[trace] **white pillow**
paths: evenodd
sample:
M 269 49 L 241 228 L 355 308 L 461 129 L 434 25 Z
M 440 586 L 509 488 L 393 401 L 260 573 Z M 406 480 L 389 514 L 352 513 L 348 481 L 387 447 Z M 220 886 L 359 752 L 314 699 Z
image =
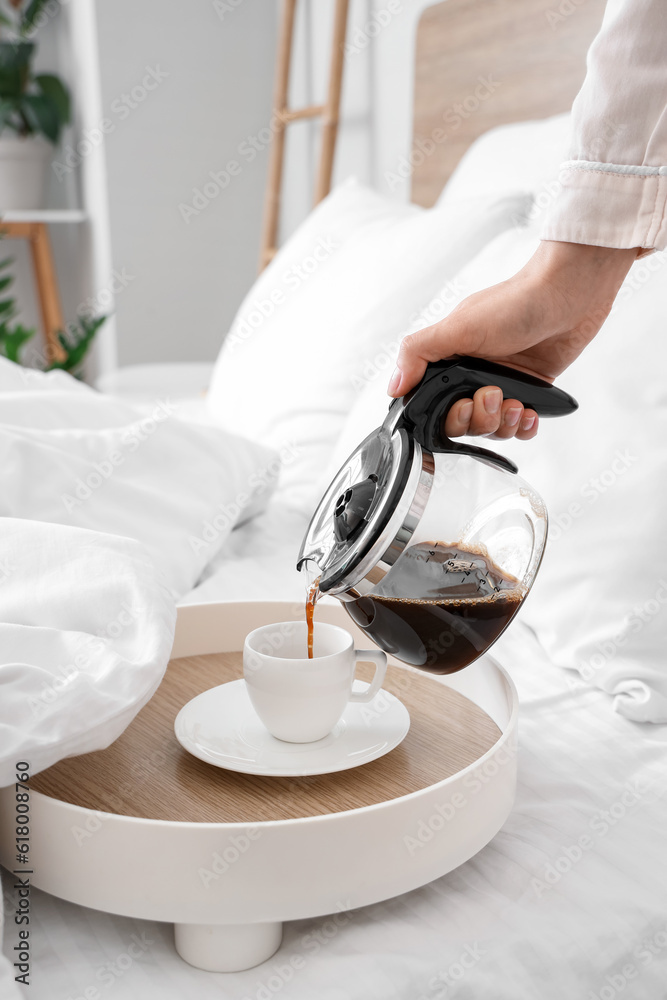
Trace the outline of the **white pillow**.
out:
M 544 561 L 533 591 L 521 612 L 557 664 L 578 670 L 584 680 L 612 694 L 616 711 L 634 721 L 667 722 L 667 540 L 663 498 L 667 489 L 667 386 L 664 378 L 667 356 L 664 322 L 667 312 L 667 251 L 635 262 L 617 298 L 613 311 L 594 341 L 557 381 L 577 398 L 581 407 L 575 415 L 556 420 L 543 420 L 537 437 L 531 442 L 492 443 L 518 463 L 522 474 L 544 495 L 550 515 L 550 534 Z
M 298 452 L 297 460 L 283 470 L 279 489 L 282 501 L 310 513 L 319 498 L 316 486 L 360 385 L 373 368 L 391 369 L 401 338 L 419 311 L 439 287 L 496 234 L 511 225 L 514 217 L 529 206 L 525 196 L 517 195 L 428 210 L 392 201 L 352 180 L 338 187 L 316 208 L 260 276 L 242 304 L 218 358 L 208 396 L 211 417 L 225 429 L 243 433 L 275 448 L 291 447 Z
M 0 579 L 0 787 L 15 782 L 17 762 L 25 761 L 33 775 L 63 758 L 102 749 L 117 738 L 157 688 L 170 656 L 176 617 L 175 606 L 145 547 L 130 539 L 22 519 L 0 518 L 1 567 Z
M 667 313 L 667 251 L 635 262 L 599 335 L 557 382 L 579 400 L 580 411 L 569 417 L 542 421 L 537 437 L 532 442 L 490 441 L 487 446 L 516 460 L 521 474 L 543 494 L 550 516 L 549 543 L 534 587 L 520 614 L 534 629 L 556 663 L 579 672 L 584 680 L 613 694 L 615 710 L 636 721 L 667 722 L 667 541 L 663 497 L 667 491 L 667 342 L 663 321 Z M 528 229 L 503 232 L 458 275 L 459 298 L 512 276 L 532 255 L 539 244 L 537 219 Z M 387 401 L 385 375 L 367 384 L 350 413 L 327 472 L 329 479 L 356 444 L 385 417 Z M 456 301 L 434 307 L 430 322 L 448 313 Z
M 134 538 L 145 544 L 158 567 L 163 571 L 172 594 L 178 598 L 194 586 L 206 565 L 221 548 L 234 526 L 264 508 L 280 467 L 280 457 L 265 447 L 214 428 L 187 424 L 174 417 L 169 399 L 156 400 L 151 415 L 141 417 L 132 407 L 85 387 L 69 376 L 34 373 L 27 375 L 10 362 L 0 358 L 0 468 L 2 472 L 0 516 L 21 517 L 79 527 Z
M 569 158 L 571 118 L 568 112 L 545 119 L 508 124 L 491 129 L 478 138 L 464 155 L 443 189 L 437 204 L 443 207 L 472 197 L 499 196 L 520 190 L 534 193 L 539 202 L 553 200 L 561 164 Z

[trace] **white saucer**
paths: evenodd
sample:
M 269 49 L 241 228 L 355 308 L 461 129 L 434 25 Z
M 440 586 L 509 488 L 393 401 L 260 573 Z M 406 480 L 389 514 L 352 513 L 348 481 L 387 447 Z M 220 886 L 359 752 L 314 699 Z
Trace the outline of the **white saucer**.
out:
M 174 723 L 175 734 L 184 749 L 205 762 L 227 769 L 251 774 L 277 776 L 303 776 L 330 773 L 355 767 L 379 758 L 393 749 L 405 738 L 410 726 L 409 713 L 403 704 L 387 691 L 381 689 L 370 703 L 350 703 L 339 722 L 329 735 L 317 742 L 301 744 L 283 742 L 273 737 L 259 720 L 248 697 L 244 680 L 240 679 L 209 689 L 188 702 L 180 711 Z

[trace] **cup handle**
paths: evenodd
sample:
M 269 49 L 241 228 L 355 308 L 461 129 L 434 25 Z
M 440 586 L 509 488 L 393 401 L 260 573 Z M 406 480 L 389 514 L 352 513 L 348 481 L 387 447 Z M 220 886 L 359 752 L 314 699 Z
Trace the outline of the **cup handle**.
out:
M 360 692 L 351 692 L 349 702 L 359 702 L 366 703 L 372 700 L 380 689 L 385 678 L 387 667 L 387 657 L 385 653 L 379 650 L 360 650 L 354 649 L 355 663 L 355 671 L 356 669 L 356 664 L 361 661 L 368 661 L 376 663 L 376 668 L 374 676 L 371 682 L 366 689 Z

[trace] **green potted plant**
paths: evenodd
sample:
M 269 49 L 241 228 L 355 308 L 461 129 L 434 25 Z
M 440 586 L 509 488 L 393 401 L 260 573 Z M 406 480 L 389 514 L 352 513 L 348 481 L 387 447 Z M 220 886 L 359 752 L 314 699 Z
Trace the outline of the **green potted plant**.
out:
M 34 73 L 33 67 L 36 45 L 31 39 L 42 18 L 46 16 L 43 10 L 47 0 L 1 0 L 0 5 L 0 212 L 4 209 L 34 209 L 43 207 L 46 176 L 53 149 L 58 142 L 63 128 L 70 120 L 70 98 L 68 90 L 59 77 L 48 73 Z
M 0 355 L 4 356 L 16 363 L 20 363 L 20 355 L 23 345 L 34 336 L 35 330 L 31 328 L 27 328 L 15 320 L 17 312 L 15 300 L 10 296 L 2 295 L 13 284 L 13 276 L 7 270 L 14 261 L 10 258 L 5 258 L 0 261 Z
M 82 378 L 86 357 L 98 330 L 107 317 L 80 314 L 74 323 L 68 324 L 67 331 L 58 331 L 57 337 L 61 348 L 61 357 L 58 361 L 47 359 L 42 351 L 35 351 L 32 361 L 42 370 L 62 369 L 69 372 L 78 378 Z M 2 258 L 0 262 L 0 355 L 18 364 L 23 364 L 24 348 L 36 333 L 35 329 L 26 327 L 16 319 L 18 311 L 16 302 L 11 294 L 6 294 L 14 279 L 10 269 L 13 262 L 13 258 Z

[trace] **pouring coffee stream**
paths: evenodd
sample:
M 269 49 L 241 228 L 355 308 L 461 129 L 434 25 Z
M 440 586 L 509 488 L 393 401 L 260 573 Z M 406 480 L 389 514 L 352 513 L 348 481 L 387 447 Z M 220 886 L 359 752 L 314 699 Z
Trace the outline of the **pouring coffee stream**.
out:
M 314 611 L 319 592 L 318 586 L 319 578 L 309 586 L 307 593 L 306 602 L 307 643 L 308 659 L 313 659 L 314 623 Z
M 571 414 L 578 406 L 571 396 L 547 382 L 505 366 L 463 356 L 429 364 L 421 383 L 405 396 L 392 401 L 383 424 L 364 439 L 341 467 L 316 509 L 301 546 L 296 568 L 309 571 L 311 584 L 306 606 L 311 644 L 313 607 L 321 594 L 331 594 L 341 600 L 352 619 L 381 649 L 412 665 L 441 674 L 460 670 L 483 654 L 513 619 L 534 582 L 546 542 L 547 520 L 545 505 L 535 490 L 518 476 L 514 463 L 490 450 L 451 440 L 443 434 L 444 418 L 452 404 L 487 385 L 498 385 L 506 398 L 515 398 L 544 417 Z

